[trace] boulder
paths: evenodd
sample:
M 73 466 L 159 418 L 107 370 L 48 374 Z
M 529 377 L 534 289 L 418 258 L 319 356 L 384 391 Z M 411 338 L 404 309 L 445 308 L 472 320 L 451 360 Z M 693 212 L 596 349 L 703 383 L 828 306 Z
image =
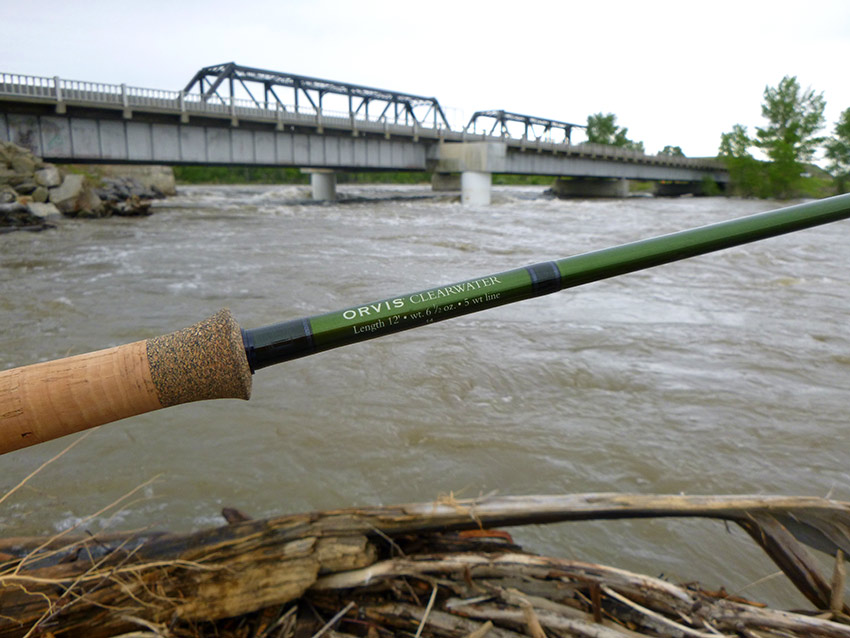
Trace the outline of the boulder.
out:
M 49 192 L 47 188 L 43 186 L 38 186 L 31 194 L 30 196 L 33 201 L 37 203 L 42 203 L 46 202 L 49 196 Z
M 102 201 L 92 188 L 87 186 L 87 187 L 83 189 L 82 197 L 78 200 L 78 210 L 89 212 L 93 214 L 93 216 L 98 217 L 109 216 L 109 212 L 104 207 Z
M 61 212 L 70 216 L 76 216 L 95 217 L 108 216 L 109 212 L 104 206 L 101 199 L 87 181 L 82 174 L 70 174 L 65 176 L 60 187 L 49 189 L 49 201 L 55 205 Z
M 150 192 L 157 198 L 176 195 L 175 178 L 171 167 L 165 166 L 108 165 L 94 165 L 89 168 L 95 173 L 100 175 L 104 178 L 128 178 L 148 189 L 148 194 L 144 195 L 136 193 L 143 197 L 151 197 Z
M 37 186 L 34 181 L 25 180 L 15 186 L 15 190 L 20 194 L 25 195 L 30 195 L 36 190 Z
M 46 203 L 30 202 L 27 206 L 27 210 L 33 215 L 39 218 L 44 219 L 59 218 L 61 214 L 57 207 L 51 203 Z
M 53 165 L 47 165 L 44 167 L 34 172 L 34 179 L 37 185 L 49 188 L 60 186 L 62 182 L 62 178 L 58 168 Z
M 8 186 L 0 186 L 0 204 L 5 204 L 12 203 L 16 201 L 18 196 L 15 190 Z
M 14 171 L 23 174 L 32 175 L 36 170 L 40 163 L 37 158 L 27 151 L 26 153 L 17 153 L 11 158 L 10 166 Z
M 13 170 L 0 168 L 0 186 L 11 186 L 16 189 L 20 185 L 26 183 L 33 183 L 33 178 L 32 174 L 20 173 Z
M 6 167 L 0 162 L 0 187 L 7 186 L 11 185 L 11 181 L 19 175 L 14 171 Z
M 24 230 L 41 230 L 52 227 L 52 224 L 48 224 L 43 217 L 34 214 L 24 205 L 18 202 L 0 204 L 0 232 L 5 232 L 23 229 Z
M 115 216 L 147 216 L 152 214 L 151 208 L 151 201 L 148 199 L 142 199 L 132 195 L 125 200 L 116 202 L 109 202 L 107 206 Z
M 117 215 L 151 215 L 151 199 L 176 193 L 173 172 L 169 167 L 155 166 L 90 166 L 81 171 L 65 175 L 54 165 L 46 164 L 27 149 L 8 142 L 0 141 L 0 205 L 3 218 L 0 223 L 5 232 L 15 226 L 30 228 L 34 221 L 59 214 L 75 217 L 96 218 Z M 101 186 L 96 190 L 86 175 L 90 175 Z
M 71 174 L 66 175 L 60 186 L 49 189 L 49 201 L 57 206 L 57 208 L 64 213 L 73 212 L 76 208 L 77 201 L 81 196 L 85 186 L 85 179 L 83 175 L 79 174 Z

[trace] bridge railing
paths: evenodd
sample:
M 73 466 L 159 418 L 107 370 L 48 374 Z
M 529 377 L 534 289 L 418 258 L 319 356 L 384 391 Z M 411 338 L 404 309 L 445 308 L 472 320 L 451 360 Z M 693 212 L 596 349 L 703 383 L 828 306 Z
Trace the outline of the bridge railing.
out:
M 306 123 L 317 125 L 324 123 L 355 124 L 364 130 L 386 128 L 388 121 L 387 117 L 369 118 L 364 112 L 352 113 L 327 109 L 316 110 L 312 105 L 295 105 L 272 102 L 258 102 L 245 98 L 232 98 L 223 99 L 217 96 L 206 98 L 200 94 L 113 84 L 24 75 L 0 72 L 0 95 L 50 101 L 57 103 L 91 103 L 128 109 L 137 108 L 149 108 L 200 114 L 278 120 L 289 124 Z M 408 130 L 412 128 L 429 129 L 436 128 L 426 123 L 417 122 L 409 125 L 390 123 L 392 127 Z M 437 129 L 443 128 L 442 122 L 438 122 Z
M 18 95 L 25 97 L 33 97 L 50 98 L 55 96 L 56 87 L 55 78 L 50 78 L 7 73 L 0 73 L 0 91 L 7 94 Z

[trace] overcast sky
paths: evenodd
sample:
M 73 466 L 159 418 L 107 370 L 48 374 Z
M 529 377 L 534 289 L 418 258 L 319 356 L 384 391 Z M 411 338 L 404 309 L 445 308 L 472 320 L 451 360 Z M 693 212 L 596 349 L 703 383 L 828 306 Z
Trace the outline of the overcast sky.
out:
M 0 0 L 0 71 L 175 90 L 182 89 L 200 67 L 232 61 L 245 65 L 435 97 L 460 120 L 477 110 L 500 109 L 583 124 L 590 113 L 614 113 L 634 141 L 642 141 L 651 154 L 668 145 L 679 145 L 688 156 L 715 156 L 721 135 L 738 122 L 750 128 L 764 124 L 760 111 L 765 85 L 776 86 L 784 75 L 796 75 L 801 85 L 823 93 L 827 103 L 825 133 L 832 133 L 839 114 L 850 105 L 850 4 L 847 0 L 772 1 L 573 1 L 315 0 L 214 0 L 194 1 L 172 0 L 40 0 L 37 4 L 18 0 Z

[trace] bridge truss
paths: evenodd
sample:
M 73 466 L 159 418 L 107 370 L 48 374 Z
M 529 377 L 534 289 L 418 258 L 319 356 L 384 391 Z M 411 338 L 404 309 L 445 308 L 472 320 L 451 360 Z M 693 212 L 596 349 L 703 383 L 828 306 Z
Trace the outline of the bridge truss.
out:
M 475 111 L 467 125 L 466 130 L 475 133 L 480 119 L 486 122 L 493 121 L 492 126 L 487 134 L 492 136 L 497 129 L 502 137 L 520 137 L 530 140 L 542 140 L 553 142 L 571 143 L 572 128 L 586 128 L 586 126 L 499 110 Z M 510 126 L 511 123 L 523 124 L 524 130 L 520 136 L 515 133 L 517 127 Z M 563 132 L 562 140 L 557 132 Z
M 422 125 L 432 117 L 434 128 L 451 128 L 444 112 L 436 98 L 427 97 L 322 79 L 243 66 L 231 62 L 203 68 L 196 73 L 183 92 L 188 94 L 197 86 L 203 102 L 217 101 L 226 105 L 232 99 L 242 99 L 245 94 L 258 108 L 292 110 L 296 113 L 344 113 L 346 105 L 348 118 L 384 121 L 411 126 L 415 124 Z M 327 96 L 331 96 L 332 104 L 327 104 Z M 381 109 L 376 118 L 375 109 Z M 262 100 L 257 98 L 261 90 Z M 284 97 L 292 98 L 285 102 Z

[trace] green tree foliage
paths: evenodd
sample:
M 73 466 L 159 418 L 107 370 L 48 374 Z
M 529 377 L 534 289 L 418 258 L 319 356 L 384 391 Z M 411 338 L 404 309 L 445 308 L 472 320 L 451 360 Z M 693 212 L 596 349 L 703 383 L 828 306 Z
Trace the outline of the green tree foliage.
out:
M 727 158 L 752 158 L 749 149 L 752 144 L 752 141 L 747 132 L 747 128 L 739 124 L 734 124 L 732 132 L 721 134 L 721 142 L 719 152 L 720 157 Z
M 817 95 L 812 89 L 802 91 L 796 77 L 785 76 L 776 87 L 765 87 L 762 114 L 769 124 L 763 128 L 757 127 L 754 144 L 763 150 L 770 160 L 769 177 L 773 191 L 779 197 L 788 197 L 800 190 L 800 175 L 805 171 L 804 163 L 811 161 L 817 147 L 823 143 L 824 138 L 815 135 L 824 125 L 825 100 L 822 93 Z
M 850 192 L 850 108 L 843 111 L 836 124 L 833 137 L 826 142 L 826 157 L 830 160 L 829 169 L 832 173 L 839 193 Z
M 811 161 L 817 148 L 825 139 L 815 134 L 824 126 L 825 101 L 822 94 L 817 94 L 811 89 L 802 91 L 796 77 L 785 76 L 776 87 L 765 87 L 762 114 L 767 121 L 767 126 L 757 127 L 755 137 L 749 137 L 746 127 L 736 124 L 731 132 L 722 134 L 718 155 L 725 160 L 732 180 L 732 189 L 740 195 L 766 197 L 791 197 L 814 187 L 803 179 L 802 174 L 807 171 L 806 163 Z M 770 162 L 761 162 L 753 158 L 749 149 L 754 146 L 763 150 Z
M 606 114 L 600 113 L 588 116 L 586 133 L 588 143 L 605 144 L 624 148 L 641 152 L 645 152 L 643 142 L 635 142 L 627 138 L 628 129 L 617 126 L 616 121 L 616 115 L 611 113 Z
M 230 166 L 173 166 L 176 181 L 186 184 L 243 184 L 247 183 L 262 184 L 310 184 L 310 175 L 294 167 Z M 346 172 L 337 172 L 337 183 L 425 183 L 430 181 L 431 175 L 426 172 Z
M 183 183 L 231 184 L 254 183 L 279 184 L 304 184 L 309 183 L 309 175 L 302 173 L 299 168 L 283 167 L 220 166 L 193 166 L 174 166 L 173 169 L 176 181 Z
M 750 152 L 753 141 L 750 137 L 745 126 L 735 124 L 731 132 L 722 134 L 719 152 L 719 157 L 723 159 L 730 174 L 731 182 L 731 191 L 739 195 L 750 196 L 769 197 L 770 195 L 765 166 L 754 158 Z
M 685 155 L 680 146 L 673 146 L 667 145 L 657 154 L 659 155 L 679 157 L 684 157 Z

